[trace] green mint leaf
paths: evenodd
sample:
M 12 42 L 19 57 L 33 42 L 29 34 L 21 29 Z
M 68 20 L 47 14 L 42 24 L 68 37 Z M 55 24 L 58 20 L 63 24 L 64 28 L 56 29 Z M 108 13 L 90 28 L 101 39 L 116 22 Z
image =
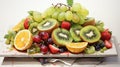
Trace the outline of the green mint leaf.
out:
M 72 6 L 73 2 L 73 0 L 67 0 L 67 4 L 70 6 Z

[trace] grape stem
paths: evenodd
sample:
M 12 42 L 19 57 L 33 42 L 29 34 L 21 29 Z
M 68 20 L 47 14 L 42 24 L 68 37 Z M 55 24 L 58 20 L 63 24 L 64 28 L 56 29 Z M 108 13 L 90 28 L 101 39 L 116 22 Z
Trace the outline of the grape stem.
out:
M 70 6 L 62 3 L 57 3 L 56 5 L 52 4 L 54 7 L 55 9 L 55 7 L 59 7 L 63 5 L 68 7 L 68 10 L 70 10 Z

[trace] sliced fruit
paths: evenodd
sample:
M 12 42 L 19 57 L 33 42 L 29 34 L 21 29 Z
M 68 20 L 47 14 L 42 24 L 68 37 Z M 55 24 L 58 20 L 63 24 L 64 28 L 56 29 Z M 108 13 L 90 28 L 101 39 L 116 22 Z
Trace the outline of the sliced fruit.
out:
M 55 44 L 59 46 L 65 46 L 66 44 L 67 43 L 72 42 L 73 39 L 72 38 L 69 32 L 70 31 L 68 31 L 65 29 L 58 28 L 56 29 L 52 32 L 52 39 Z
M 90 46 L 88 47 L 83 51 L 87 54 L 91 54 L 95 53 L 95 47 L 94 46 Z
M 70 52 L 75 53 L 80 53 L 81 52 L 87 47 L 88 43 L 89 42 L 79 42 L 77 43 L 70 43 L 66 45 L 66 47 Z
M 80 31 L 82 28 L 83 27 L 77 24 L 75 24 L 71 26 L 73 27 L 70 28 L 70 33 L 75 42 L 81 41 L 80 35 Z
M 91 25 L 95 25 L 95 19 L 91 17 L 89 17 L 85 19 L 85 24 L 84 22 L 83 26 Z
M 59 52 L 59 48 L 58 48 L 53 45 L 49 44 L 49 48 L 51 52 L 51 53 L 55 54 Z
M 21 50 L 22 51 L 27 49 L 31 47 L 33 41 L 31 32 L 28 30 L 22 30 L 20 31 L 19 31 L 15 37 L 14 42 L 14 46 L 17 50 Z
M 40 23 L 39 23 L 37 27 L 40 32 L 43 32 L 41 31 L 51 33 L 54 29 L 58 28 L 59 25 L 57 20 L 53 19 L 47 19 L 45 20 Z
M 101 33 L 101 39 L 104 40 L 110 40 L 111 38 L 111 32 L 107 29 L 102 32 Z
M 34 23 L 31 23 L 28 29 L 28 31 L 29 29 L 31 33 L 35 35 L 36 33 L 37 35 L 38 31 L 37 27 L 38 23 L 36 22 L 32 22 Z
M 16 25 L 11 29 L 14 31 L 18 31 L 22 28 L 24 28 L 23 24 L 25 19 L 22 20 Z
M 61 29 L 62 28 L 69 30 L 71 26 L 70 22 L 64 21 L 63 21 L 61 25 Z
M 80 37 L 85 41 L 91 43 L 98 42 L 96 41 L 100 40 L 101 35 L 99 31 L 95 26 L 89 25 L 90 26 L 86 26 L 81 29 L 80 33 Z
M 110 48 L 112 48 L 112 43 L 110 41 L 106 40 L 105 40 L 104 44 L 105 42 L 105 47 L 109 49 Z

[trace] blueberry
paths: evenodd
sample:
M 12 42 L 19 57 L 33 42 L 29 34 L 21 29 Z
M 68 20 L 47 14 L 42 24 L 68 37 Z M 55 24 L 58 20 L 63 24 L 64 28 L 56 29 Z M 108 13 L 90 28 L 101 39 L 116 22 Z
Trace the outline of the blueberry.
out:
M 96 51 L 99 51 L 101 49 L 100 46 L 101 45 L 96 45 L 94 46 Z
M 67 51 L 67 48 L 65 47 L 61 47 L 59 48 L 61 53 Z
M 103 41 L 100 45 L 100 46 L 102 49 L 105 45 Z

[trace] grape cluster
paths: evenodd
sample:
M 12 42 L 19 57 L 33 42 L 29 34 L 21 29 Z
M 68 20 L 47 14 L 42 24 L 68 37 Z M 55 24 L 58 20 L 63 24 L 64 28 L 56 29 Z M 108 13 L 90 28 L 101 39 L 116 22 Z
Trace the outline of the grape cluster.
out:
M 42 21 L 44 19 L 49 18 L 53 18 L 58 20 L 59 21 L 69 21 L 74 23 L 83 24 L 85 20 L 86 17 L 89 13 L 87 9 L 80 5 L 80 3 L 76 3 L 71 6 L 66 5 L 61 3 L 57 3 L 59 4 L 53 5 L 45 10 L 43 13 L 37 13 L 39 14 L 33 13 L 30 11 L 29 13 L 34 16 L 35 15 L 40 15 L 36 17 L 33 17 L 35 21 L 36 20 L 38 22 Z M 43 19 L 40 19 L 41 18 Z

